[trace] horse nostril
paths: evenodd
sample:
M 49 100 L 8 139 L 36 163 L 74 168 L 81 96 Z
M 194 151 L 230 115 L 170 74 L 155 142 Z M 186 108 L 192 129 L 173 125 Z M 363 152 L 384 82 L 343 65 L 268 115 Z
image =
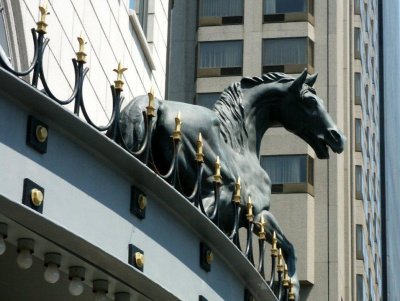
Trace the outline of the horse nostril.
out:
M 335 142 L 340 142 L 342 139 L 341 140 L 342 136 L 340 133 L 333 129 L 329 129 L 331 130 L 328 130 L 328 132 Z

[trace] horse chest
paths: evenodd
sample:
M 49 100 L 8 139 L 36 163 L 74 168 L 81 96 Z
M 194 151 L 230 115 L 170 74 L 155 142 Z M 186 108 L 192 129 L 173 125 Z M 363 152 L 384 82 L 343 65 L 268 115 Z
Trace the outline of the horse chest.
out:
M 242 192 L 244 199 L 247 203 L 248 196 L 250 196 L 255 204 L 259 209 L 264 209 L 269 208 L 271 191 L 271 181 L 268 175 L 265 171 L 260 165 L 258 159 L 251 159 L 243 160 L 237 160 L 237 165 L 239 166 L 238 173 L 243 183 L 243 190 Z

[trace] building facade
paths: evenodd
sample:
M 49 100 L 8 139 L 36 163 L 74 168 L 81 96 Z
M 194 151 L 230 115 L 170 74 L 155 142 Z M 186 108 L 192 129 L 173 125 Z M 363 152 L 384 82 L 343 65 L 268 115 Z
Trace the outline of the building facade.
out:
M 156 117 L 154 103 L 164 98 L 168 59 L 169 16 L 174 1 L 165 0 L 49 1 L 18 1 L 0 0 L 0 287 L 0 300 L 15 301 L 26 300 L 129 301 L 263 300 L 275 301 L 278 294 L 265 279 L 263 266 L 257 267 L 249 261 L 250 255 L 238 249 L 234 244 L 236 235 L 231 238 L 219 229 L 219 221 L 204 212 L 199 171 L 191 198 L 175 179 L 179 177 L 177 164 L 171 164 L 173 179 L 161 173 L 152 154 L 154 128 L 152 123 Z M 129 118 L 128 123 L 143 122 L 147 137 L 138 150 L 126 145 L 118 115 L 129 99 L 141 94 L 147 105 L 138 118 Z M 202 143 L 199 137 L 195 159 L 197 169 L 203 164 Z M 181 138 L 177 120 L 171 147 L 173 153 Z M 261 219 L 258 241 L 262 249 L 266 247 L 264 225 Z M 284 293 L 294 299 L 295 295 L 286 274 Z M 221 179 L 220 164 L 214 176 L 216 190 Z M 237 183 L 235 197 L 244 199 L 245 194 Z M 274 249 L 279 264 L 283 259 L 275 244 Z M 249 218 L 249 238 L 253 225 Z
M 305 142 L 278 126 L 269 130 L 265 136 L 261 148 L 260 161 L 271 177 L 273 194 L 271 210 L 281 224 L 284 232 L 296 246 L 301 285 L 301 300 L 383 300 L 382 286 L 381 179 L 380 81 L 379 74 L 379 9 L 377 1 L 317 1 L 305 0 L 287 1 L 275 0 L 253 1 L 244 0 L 216 1 L 211 0 L 185 1 L 177 0 L 172 14 L 171 37 L 171 64 L 168 83 L 168 99 L 193 103 L 211 108 L 221 93 L 231 82 L 238 81 L 244 76 L 258 76 L 267 72 L 284 72 L 296 76 L 306 67 L 310 75 L 318 71 L 318 79 L 315 86 L 317 93 L 324 101 L 329 112 L 348 139 L 346 150 L 342 155 L 333 155 L 326 161 L 317 159 L 314 152 Z
M 50 86 L 57 97 L 61 99 L 67 99 L 73 91 L 74 74 L 71 59 L 75 57 L 79 47 L 77 38 L 81 36 L 85 42 L 86 62 L 85 67 L 89 68 L 87 79 L 89 84 L 85 86 L 84 97 L 90 99 L 89 112 L 93 119 L 103 123 L 110 118 L 112 109 L 110 86 L 116 78 L 115 70 L 119 62 L 128 70 L 122 75 L 125 82 L 124 94 L 126 99 L 123 105 L 135 96 L 146 94 L 152 87 L 156 96 L 163 97 L 165 93 L 165 84 L 167 64 L 168 19 L 170 8 L 169 0 L 127 0 L 125 1 L 108 1 L 101 3 L 94 1 L 68 1 L 64 2 L 48 1 L 47 8 L 49 13 L 46 17 L 47 27 L 47 36 L 50 40 L 48 47 L 50 51 L 46 52 L 44 58 L 44 70 Z M 30 29 L 35 26 L 39 16 L 38 6 L 44 1 L 6 1 L 1 2 L 2 8 L 2 46 L 16 68 L 22 69 L 27 68 L 34 55 L 34 49 Z

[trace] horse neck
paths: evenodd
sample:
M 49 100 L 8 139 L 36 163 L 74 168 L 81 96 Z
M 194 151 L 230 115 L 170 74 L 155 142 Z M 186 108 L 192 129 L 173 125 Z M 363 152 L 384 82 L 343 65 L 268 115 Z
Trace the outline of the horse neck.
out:
M 246 99 L 245 110 L 246 121 L 245 121 L 249 139 L 248 144 L 249 151 L 259 157 L 260 151 L 261 141 L 266 131 L 275 124 L 280 121 L 280 114 L 281 100 L 283 95 L 283 91 L 275 85 L 268 84 L 264 84 L 253 88 L 245 90 L 243 93 Z

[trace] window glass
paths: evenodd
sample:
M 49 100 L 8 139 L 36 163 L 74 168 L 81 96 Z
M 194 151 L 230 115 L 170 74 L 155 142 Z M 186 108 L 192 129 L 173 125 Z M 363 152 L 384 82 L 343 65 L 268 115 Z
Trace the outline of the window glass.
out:
M 362 180 L 362 167 L 358 165 L 356 165 L 355 169 L 356 187 L 356 198 L 358 199 L 362 199 L 362 192 L 363 184 L 362 186 L 363 181 Z
M 376 122 L 375 117 L 376 119 L 375 112 L 375 95 L 371 95 L 371 120 L 374 122 Z
M 354 88 L 355 94 L 355 104 L 360 105 L 361 105 L 361 74 L 359 73 L 355 73 L 355 84 Z
M 146 34 L 147 20 L 148 0 L 129 0 L 129 9 L 133 10 L 135 11 L 141 25 L 145 34 Z
M 363 18 L 364 16 L 364 21 L 365 31 L 368 31 L 368 7 L 367 3 L 364 3 L 364 13 Z
M 264 0 L 264 14 L 278 14 L 294 12 L 306 12 L 307 10 L 307 0 Z
M 356 14 L 360 14 L 360 0 L 354 0 L 354 11 Z
M 198 95 L 197 93 L 196 104 L 199 105 L 212 109 L 214 105 L 217 100 L 218 100 L 221 93 L 199 93 Z
M 360 32 L 360 28 L 355 28 L 354 31 L 354 55 L 356 59 L 360 59 L 361 57 L 361 45 Z
M 271 180 L 272 184 L 299 183 L 305 183 L 309 182 L 311 185 L 313 182 L 313 178 L 308 176 L 308 171 L 307 166 L 313 169 L 313 166 L 310 166 L 307 161 L 308 155 L 283 155 L 281 156 L 261 156 L 261 165 L 268 174 Z M 309 174 L 313 174 L 313 170 L 310 170 Z
M 286 38 L 268 39 L 264 39 L 263 44 L 263 66 L 267 66 L 297 64 L 305 64 L 309 63 L 311 66 L 313 62 L 313 50 L 312 43 L 309 43 L 308 38 Z
M 223 68 L 238 67 L 242 67 L 243 55 L 243 41 L 219 41 L 217 42 L 205 42 L 199 43 L 199 55 L 198 64 L 199 68 Z
M 361 151 L 362 149 L 362 141 L 361 137 L 362 133 L 362 128 L 361 119 L 357 119 L 359 118 L 355 119 L 355 150 L 357 151 Z
M 373 293 L 374 295 L 373 282 L 373 276 L 371 271 L 371 267 L 369 270 L 369 279 L 368 277 L 369 283 L 369 292 L 370 300 L 374 300 Z
M 4 14 L 4 10 L 2 6 L 1 8 L 1 2 L 0 5 L 0 44 L 3 49 L 8 57 L 10 56 L 8 43 L 6 31 L 5 26 Z
M 243 16 L 243 0 L 200 0 L 199 7 L 199 12 L 200 17 L 217 17 L 238 16 Z
M 363 229 L 362 225 L 358 224 L 356 226 L 356 258 L 360 260 L 363 260 L 364 258 L 364 251 L 363 253 L 364 245 Z
M 367 85 L 366 84 L 364 89 L 365 103 L 364 101 L 365 106 L 367 115 L 369 116 L 369 105 L 368 101 L 369 97 L 369 86 Z
M 363 275 L 358 274 L 357 273 L 356 278 L 357 301 L 366 301 L 366 299 L 364 299 L 365 294 L 364 283 Z

